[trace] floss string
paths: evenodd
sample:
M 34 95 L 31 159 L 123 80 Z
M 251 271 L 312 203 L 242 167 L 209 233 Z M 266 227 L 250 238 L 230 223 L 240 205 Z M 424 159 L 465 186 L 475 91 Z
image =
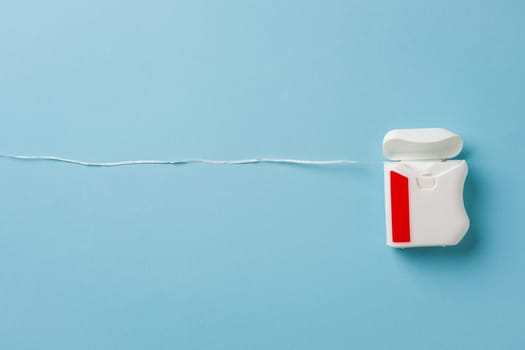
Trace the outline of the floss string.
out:
M 299 159 L 277 158 L 255 158 L 235 160 L 222 160 L 200 159 L 174 160 L 132 160 L 109 162 L 90 162 L 54 156 L 32 155 L 20 155 L 0 154 L 0 158 L 27 161 L 48 161 L 65 163 L 89 167 L 112 167 L 138 165 L 174 165 L 197 164 L 228 165 L 241 165 L 267 163 L 268 164 L 282 164 L 305 165 L 319 166 L 330 165 L 364 164 L 369 163 L 377 163 L 375 162 L 367 162 L 352 160 L 341 159 L 331 160 L 311 160 Z

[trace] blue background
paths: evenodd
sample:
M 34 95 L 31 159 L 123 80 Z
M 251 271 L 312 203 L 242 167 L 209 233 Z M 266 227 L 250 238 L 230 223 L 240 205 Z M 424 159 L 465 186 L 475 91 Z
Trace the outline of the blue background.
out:
M 150 1 L 94 0 L 18 1 L 0 4 L 0 149 L 2 153 L 49 154 L 94 161 L 152 158 L 168 159 L 195 158 L 231 159 L 261 156 L 382 161 L 381 140 L 388 129 L 410 127 L 445 127 L 463 135 L 466 147 L 462 155 L 471 167 L 464 194 L 472 226 L 464 241 L 455 248 L 396 250 L 385 246 L 382 164 L 320 168 L 276 165 L 89 168 L 46 162 L 0 161 L 0 349 L 303 349 L 523 349 L 525 345 L 525 262 L 523 138 L 525 134 L 525 3 L 518 1 Z

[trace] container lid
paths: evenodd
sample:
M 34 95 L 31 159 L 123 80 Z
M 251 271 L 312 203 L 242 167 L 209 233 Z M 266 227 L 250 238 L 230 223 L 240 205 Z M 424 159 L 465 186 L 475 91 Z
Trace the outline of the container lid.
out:
M 385 136 L 383 140 L 383 152 L 386 157 L 391 160 L 432 160 L 452 158 L 461 152 L 463 145 L 463 141 L 460 136 L 446 129 L 440 128 L 422 128 L 418 129 L 397 129 L 389 131 Z

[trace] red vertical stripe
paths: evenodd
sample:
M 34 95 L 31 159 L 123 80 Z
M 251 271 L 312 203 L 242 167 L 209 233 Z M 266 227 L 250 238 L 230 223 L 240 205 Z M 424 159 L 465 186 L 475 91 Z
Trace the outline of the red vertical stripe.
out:
M 390 175 L 391 208 L 392 224 L 392 238 L 393 242 L 410 242 L 410 224 L 409 201 L 409 195 L 408 178 L 391 170 Z

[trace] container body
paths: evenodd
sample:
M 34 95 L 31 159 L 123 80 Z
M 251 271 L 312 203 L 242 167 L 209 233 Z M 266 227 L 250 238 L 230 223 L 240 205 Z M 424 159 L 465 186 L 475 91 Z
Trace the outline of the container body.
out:
M 421 161 L 406 161 L 384 162 L 386 225 L 386 241 L 388 246 L 401 248 L 431 246 L 448 246 L 458 244 L 466 233 L 469 227 L 469 219 L 465 210 L 463 200 L 463 189 L 468 170 L 466 160 L 425 160 Z

